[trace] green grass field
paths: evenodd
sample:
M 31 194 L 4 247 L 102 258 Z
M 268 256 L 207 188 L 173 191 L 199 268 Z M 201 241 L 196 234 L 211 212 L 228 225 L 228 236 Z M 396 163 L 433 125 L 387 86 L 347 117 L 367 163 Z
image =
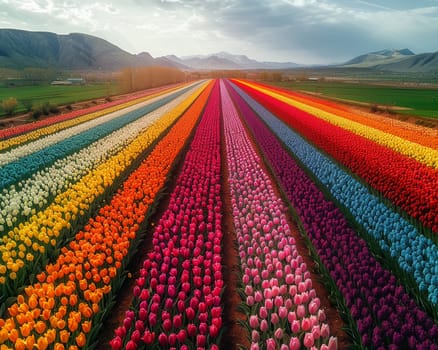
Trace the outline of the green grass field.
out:
M 307 82 L 283 82 L 274 84 L 288 89 L 306 91 L 318 94 L 325 97 L 349 100 L 377 105 L 394 106 L 408 108 L 407 110 L 397 110 L 397 113 L 403 113 L 420 116 L 438 118 L 438 89 L 424 88 L 409 88 L 386 86 L 374 85 L 362 83 L 358 84 L 339 82 L 326 82 L 311 81 Z
M 25 105 L 22 103 L 30 100 L 32 105 L 47 102 L 61 106 L 62 105 L 109 96 L 119 93 L 119 89 L 117 84 L 114 83 L 110 84 L 96 84 L 72 86 L 50 86 L 52 85 L 38 86 L 8 87 L 0 87 L 0 101 L 14 96 L 17 99 L 18 103 L 15 113 L 25 112 L 26 110 Z M 0 116 L 4 116 L 4 112 L 0 109 Z

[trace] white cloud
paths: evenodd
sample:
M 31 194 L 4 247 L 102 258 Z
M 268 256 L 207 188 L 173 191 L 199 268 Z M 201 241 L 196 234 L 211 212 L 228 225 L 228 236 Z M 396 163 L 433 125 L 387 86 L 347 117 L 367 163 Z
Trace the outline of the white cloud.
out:
M 99 0 L 95 2 L 88 0 L 0 0 L 0 25 L 30 30 L 45 30 L 59 33 L 82 32 L 97 35 L 133 53 L 148 51 L 155 56 L 170 54 L 185 55 L 229 51 L 264 60 L 287 60 L 308 63 L 320 63 L 344 60 L 359 54 L 388 47 L 408 47 L 416 51 L 437 51 L 435 35 L 438 31 L 438 8 L 434 0 L 419 0 L 414 2 L 407 0 L 310 0 L 148 0 Z

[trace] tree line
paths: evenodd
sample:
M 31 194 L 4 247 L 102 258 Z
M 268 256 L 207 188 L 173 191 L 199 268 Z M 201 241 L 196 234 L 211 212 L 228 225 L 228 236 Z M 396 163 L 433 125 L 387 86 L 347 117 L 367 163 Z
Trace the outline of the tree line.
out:
M 121 71 L 119 79 L 121 91 L 125 93 L 140 90 L 161 86 L 174 83 L 178 83 L 186 81 L 186 73 L 178 69 L 170 67 L 154 66 L 148 67 L 130 67 L 126 68 Z

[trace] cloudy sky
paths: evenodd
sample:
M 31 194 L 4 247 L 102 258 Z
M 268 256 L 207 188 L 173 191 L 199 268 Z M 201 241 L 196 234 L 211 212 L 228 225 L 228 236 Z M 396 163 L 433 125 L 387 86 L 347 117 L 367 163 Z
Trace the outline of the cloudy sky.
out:
M 259 60 L 286 61 L 308 64 L 341 62 L 363 53 L 389 48 L 409 48 L 417 53 L 438 51 L 438 0 L 139 0 L 0 0 L 0 28 L 14 28 L 38 31 L 48 31 L 64 34 L 79 32 L 101 37 L 132 53 L 147 51 L 155 57 L 168 54 L 175 54 L 179 56 L 227 51 L 236 54 L 243 54 Z

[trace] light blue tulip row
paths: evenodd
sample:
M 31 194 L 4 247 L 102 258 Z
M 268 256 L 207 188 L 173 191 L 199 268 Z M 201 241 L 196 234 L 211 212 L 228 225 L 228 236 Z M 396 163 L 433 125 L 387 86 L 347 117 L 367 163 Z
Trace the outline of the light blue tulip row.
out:
M 104 137 L 130 123 L 166 104 L 194 87 L 194 86 L 189 86 L 155 102 L 122 115 L 121 116 L 66 139 L 53 145 L 36 152 L 0 167 L 0 190 L 30 176 L 35 172 L 48 166 L 56 160 L 67 156 L 78 151 L 103 137 Z
M 235 85 L 232 85 L 236 90 L 277 135 L 282 141 L 321 182 L 341 204 L 348 208 L 359 224 L 363 226 L 370 235 L 376 239 L 382 250 L 388 252 L 398 263 L 401 269 L 413 276 L 420 290 L 427 293 L 429 301 L 437 306 L 438 300 L 438 247 L 433 241 L 424 236 L 411 224 L 369 192 L 367 188 L 344 171 L 331 160 L 320 152 L 280 120 Z

